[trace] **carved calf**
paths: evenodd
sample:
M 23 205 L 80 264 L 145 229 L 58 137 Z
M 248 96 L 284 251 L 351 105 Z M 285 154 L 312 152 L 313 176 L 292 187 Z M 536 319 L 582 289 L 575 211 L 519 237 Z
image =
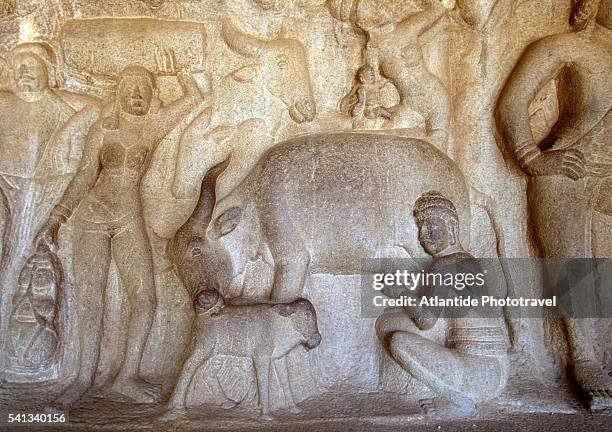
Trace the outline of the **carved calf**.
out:
M 185 397 L 196 370 L 213 356 L 219 354 L 250 358 L 255 369 L 261 415 L 266 419 L 270 418 L 269 390 L 270 386 L 270 366 L 273 362 L 279 382 L 288 401 L 291 412 L 299 412 L 290 385 L 286 357 L 293 349 L 301 345 L 307 350 L 317 347 L 321 341 L 314 308 L 310 302 L 301 299 L 288 304 L 224 305 L 223 299 L 215 291 L 204 291 L 199 294 L 195 303 L 199 313 L 196 323 L 193 350 L 184 365 L 176 386 L 168 404 L 168 412 L 165 419 L 173 419 L 185 406 Z

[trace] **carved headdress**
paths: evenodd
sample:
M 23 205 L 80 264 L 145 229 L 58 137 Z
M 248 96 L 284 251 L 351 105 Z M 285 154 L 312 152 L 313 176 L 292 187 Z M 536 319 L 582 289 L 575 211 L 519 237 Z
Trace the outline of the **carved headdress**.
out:
M 570 24 L 575 31 L 580 31 L 587 27 L 596 18 L 598 9 L 601 0 L 574 0 L 573 9 L 570 18 Z
M 416 201 L 414 207 L 413 214 L 419 223 L 427 217 L 434 216 L 440 217 L 447 221 L 452 221 L 458 223 L 459 220 L 456 208 L 452 202 L 439 192 L 435 191 L 428 191 L 421 195 Z

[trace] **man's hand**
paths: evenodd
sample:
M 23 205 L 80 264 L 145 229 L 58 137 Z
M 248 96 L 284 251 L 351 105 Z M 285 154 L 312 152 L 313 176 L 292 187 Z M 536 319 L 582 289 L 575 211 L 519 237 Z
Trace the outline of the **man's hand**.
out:
M 201 92 L 197 83 L 195 79 L 191 73 L 184 69 L 177 72 L 177 79 L 185 94 L 190 95 L 200 95 L 201 97 Z
M 59 249 L 58 240 L 59 228 L 66 219 L 62 214 L 54 209 L 51 214 L 47 222 L 38 233 L 35 239 L 35 244 L 39 247 L 44 247 L 53 252 L 55 252 Z
M 530 176 L 535 176 L 565 175 L 573 180 L 577 180 L 586 176 L 586 163 L 585 158 L 581 151 L 576 149 L 568 149 L 566 150 L 553 150 L 545 151 L 526 164 L 525 170 Z

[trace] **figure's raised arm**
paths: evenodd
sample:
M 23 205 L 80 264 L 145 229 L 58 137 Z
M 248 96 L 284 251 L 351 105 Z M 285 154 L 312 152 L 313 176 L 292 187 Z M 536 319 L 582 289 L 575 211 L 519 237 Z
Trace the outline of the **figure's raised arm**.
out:
M 192 111 L 202 103 L 210 103 L 211 95 L 202 93 L 195 79 L 190 73 L 181 71 L 177 73 L 177 78 L 183 92 L 183 96 L 175 101 L 166 106 L 161 109 L 159 118 L 154 127 L 157 138 L 161 139 L 171 131 L 177 124 L 180 119 Z

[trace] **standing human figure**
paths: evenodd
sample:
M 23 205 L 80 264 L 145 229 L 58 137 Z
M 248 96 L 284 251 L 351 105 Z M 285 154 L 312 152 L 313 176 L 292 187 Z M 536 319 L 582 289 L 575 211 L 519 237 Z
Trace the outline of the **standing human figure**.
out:
M 139 375 L 140 364 L 154 316 L 156 301 L 151 247 L 146 231 L 140 187 L 156 148 L 162 140 L 183 117 L 196 108 L 203 98 L 193 77 L 185 73 L 177 74 L 184 93 L 183 97 L 164 107 L 158 98 L 155 76 L 142 66 L 132 65 L 120 71 L 115 98 L 115 112 L 95 124 L 89 137 L 78 175 L 73 179 L 61 201 L 54 209 L 47 225 L 39 236 L 53 243 L 57 242 L 58 228 L 72 215 L 74 219 L 73 246 L 73 262 L 76 288 L 77 330 L 79 340 L 78 373 L 76 379 L 57 400 L 59 405 L 69 406 L 78 400 L 91 386 L 99 354 L 105 293 L 111 257 L 117 266 L 121 289 L 126 292 L 128 325 L 125 357 L 112 386 L 113 390 L 142 403 L 151 403 L 159 397 L 159 388 L 143 380 Z
M 612 258 L 612 144 L 609 131 L 612 126 L 612 0 L 577 0 L 571 20 L 574 32 L 553 35 L 542 39 L 529 46 L 507 81 L 498 103 L 498 125 L 517 163 L 529 177 L 527 192 L 531 222 L 543 255 L 547 258 Z M 612 381 L 597 361 L 588 329 L 589 319 L 566 318 L 574 379 L 588 398 L 591 408 L 612 407 Z M 559 115 L 548 136 L 540 142 L 535 141 L 530 123 L 529 107 L 539 91 L 554 79 L 558 80 Z
M 0 187 L 5 214 L 3 247 L 0 268 L 0 368 L 0 374 L 5 371 L 7 330 L 19 274 L 35 249 L 34 239 L 38 231 L 49 217 L 51 210 L 61 197 L 77 166 L 87 132 L 96 120 L 100 111 L 99 103 L 91 98 L 59 90 L 60 85 L 57 59 L 52 47 L 44 42 L 18 44 L 10 53 L 10 68 L 12 75 L 8 89 L 0 90 Z

